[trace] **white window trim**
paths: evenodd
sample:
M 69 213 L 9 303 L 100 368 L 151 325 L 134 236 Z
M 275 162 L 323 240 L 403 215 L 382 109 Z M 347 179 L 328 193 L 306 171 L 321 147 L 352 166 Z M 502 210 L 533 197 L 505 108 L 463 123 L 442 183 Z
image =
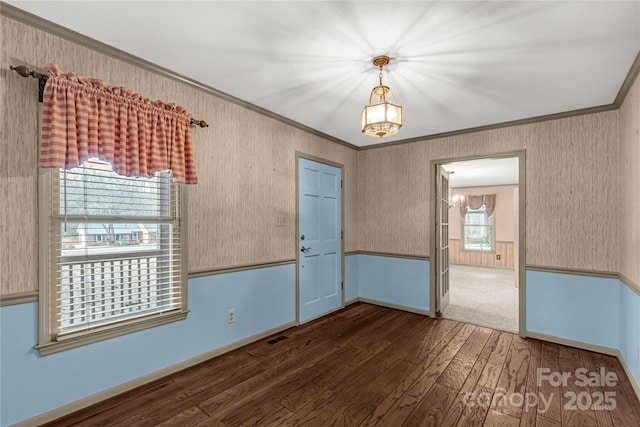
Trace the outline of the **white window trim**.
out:
M 465 252 L 484 253 L 490 254 L 496 252 L 496 248 L 495 227 L 496 229 L 495 220 L 495 211 L 492 216 L 488 217 L 491 223 L 490 227 L 491 231 L 491 249 L 489 250 L 466 248 L 465 243 L 466 239 L 465 232 L 466 218 L 466 214 L 463 216 L 461 216 L 461 222 L 460 220 L 461 228 L 461 240 L 460 245 L 461 251 Z M 484 209 L 484 206 L 480 207 Z M 485 214 L 486 216 L 486 209 Z
M 49 190 L 53 184 L 54 174 L 58 173 L 58 169 L 39 169 L 38 186 L 39 226 L 39 306 L 38 343 L 35 347 L 42 356 L 138 331 L 180 320 L 184 320 L 188 314 L 188 291 L 187 287 L 188 273 L 188 236 L 187 193 L 185 185 L 171 184 L 178 187 L 180 201 L 179 205 L 181 225 L 180 229 L 181 249 L 180 257 L 181 267 L 181 282 L 182 304 L 181 309 L 170 312 L 151 314 L 143 317 L 129 319 L 87 330 L 66 336 L 61 340 L 56 339 L 57 318 L 55 302 L 55 289 L 57 285 L 51 275 L 51 266 L 55 264 L 55 253 L 49 246 L 51 242 L 51 231 L 50 210 L 53 194 Z

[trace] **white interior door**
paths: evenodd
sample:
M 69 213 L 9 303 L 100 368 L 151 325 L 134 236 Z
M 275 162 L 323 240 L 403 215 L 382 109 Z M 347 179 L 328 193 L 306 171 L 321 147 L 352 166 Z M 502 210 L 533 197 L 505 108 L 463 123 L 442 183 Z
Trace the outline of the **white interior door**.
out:
M 436 316 L 440 317 L 449 304 L 449 221 L 448 217 L 449 213 L 449 182 L 448 173 L 439 164 L 436 171 L 437 192 L 436 190 L 436 251 L 435 255 L 436 279 Z

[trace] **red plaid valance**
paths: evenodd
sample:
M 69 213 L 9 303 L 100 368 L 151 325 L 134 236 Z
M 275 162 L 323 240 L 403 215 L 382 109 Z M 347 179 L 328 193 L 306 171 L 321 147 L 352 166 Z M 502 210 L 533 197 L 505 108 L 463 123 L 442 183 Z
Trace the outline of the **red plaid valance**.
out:
M 134 92 L 121 87 L 107 87 L 103 81 L 78 76 L 73 73 L 64 73 L 55 65 L 49 65 L 46 71 L 48 77 L 43 94 L 42 143 L 39 167 L 69 169 L 78 166 L 90 158 L 95 157 L 110 163 L 116 173 L 126 176 L 151 177 L 158 171 L 171 170 L 175 181 L 192 184 L 197 182 L 190 124 L 191 115 L 177 104 L 166 104 L 160 101 L 153 103 Z

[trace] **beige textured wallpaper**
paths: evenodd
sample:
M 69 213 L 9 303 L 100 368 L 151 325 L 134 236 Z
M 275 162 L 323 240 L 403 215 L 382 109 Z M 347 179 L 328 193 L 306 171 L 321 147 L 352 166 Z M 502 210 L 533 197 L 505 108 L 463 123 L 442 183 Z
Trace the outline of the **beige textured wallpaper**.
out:
M 359 250 L 386 252 L 423 256 L 429 256 L 431 179 L 430 160 L 526 150 L 526 264 L 592 270 L 618 271 L 618 199 L 617 176 L 618 158 L 617 127 L 618 111 L 611 111 L 532 124 L 509 127 L 359 152 L 358 199 L 359 235 L 358 244 Z
M 2 218 L 0 240 L 0 295 L 37 291 L 37 80 L 24 79 L 8 69 L 10 65 L 24 64 L 41 71 L 48 63 L 57 63 L 62 70 L 102 79 L 108 83 L 128 87 L 153 100 L 160 99 L 182 105 L 197 118 L 206 120 L 212 127 L 193 131 L 194 147 L 200 183 L 189 188 L 189 267 L 191 271 L 294 259 L 296 254 L 295 231 L 295 152 L 299 151 L 344 165 L 345 225 L 345 251 L 356 251 L 356 226 L 357 152 L 315 136 L 172 80 L 104 55 L 28 26 L 0 16 L 2 44 L 0 72 L 0 121 L 0 214 Z M 276 227 L 277 218 L 285 218 L 285 225 Z
M 226 104 L 224 112 L 237 120 L 222 129 L 220 134 L 197 149 L 199 184 L 189 188 L 189 237 L 191 270 L 275 261 L 295 258 L 297 245 L 295 237 L 296 219 L 296 151 L 327 159 L 344 165 L 345 228 L 345 251 L 355 250 L 356 220 L 355 197 L 357 165 L 357 155 L 355 151 L 231 104 Z M 284 219 L 285 226 L 276 226 L 278 219 Z
M 299 151 L 345 165 L 345 249 L 424 256 L 429 256 L 429 214 L 431 191 L 430 160 L 526 149 L 526 169 L 527 263 L 555 267 L 618 271 L 618 251 L 622 272 L 637 282 L 640 278 L 638 238 L 638 224 L 630 216 L 640 208 L 638 196 L 640 154 L 638 148 L 640 88 L 637 82 L 620 112 L 620 131 L 618 126 L 618 111 L 607 112 L 356 152 L 159 75 L 141 69 L 9 19 L 0 16 L 2 42 L 0 74 L 0 214 L 3 218 L 0 228 L 0 295 L 37 291 L 37 81 L 21 78 L 8 69 L 9 65 L 24 64 L 39 70 L 52 61 L 64 69 L 133 89 L 147 97 L 180 103 L 197 118 L 208 120 L 212 127 L 193 131 L 200 183 L 189 188 L 189 250 L 191 271 L 229 267 L 295 258 L 295 151 Z M 625 231 L 618 234 L 618 220 Z M 619 131 L 622 149 L 617 150 Z M 283 218 L 285 226 L 275 226 Z
M 620 154 L 619 159 L 619 189 L 620 193 L 619 214 L 620 237 L 619 241 L 620 267 L 620 272 L 633 281 L 636 285 L 640 286 L 640 224 L 637 214 L 640 210 L 640 79 L 636 79 L 620 110 L 619 115 Z

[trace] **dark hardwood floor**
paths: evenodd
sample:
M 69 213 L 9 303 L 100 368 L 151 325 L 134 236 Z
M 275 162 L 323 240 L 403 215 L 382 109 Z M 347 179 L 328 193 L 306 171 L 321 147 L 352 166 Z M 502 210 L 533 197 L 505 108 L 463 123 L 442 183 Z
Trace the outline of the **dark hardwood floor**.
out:
M 617 358 L 531 339 L 523 339 L 513 334 L 443 319 L 435 319 L 358 302 L 339 312 L 246 346 L 49 423 L 47 426 L 217 426 L 263 425 L 416 426 L 640 426 L 640 404 Z M 595 380 L 603 371 L 606 384 Z M 559 378 L 564 372 L 572 375 L 563 382 Z M 277 337 L 287 337 L 273 344 L 267 342 Z M 591 383 L 583 384 L 583 377 L 593 378 Z

